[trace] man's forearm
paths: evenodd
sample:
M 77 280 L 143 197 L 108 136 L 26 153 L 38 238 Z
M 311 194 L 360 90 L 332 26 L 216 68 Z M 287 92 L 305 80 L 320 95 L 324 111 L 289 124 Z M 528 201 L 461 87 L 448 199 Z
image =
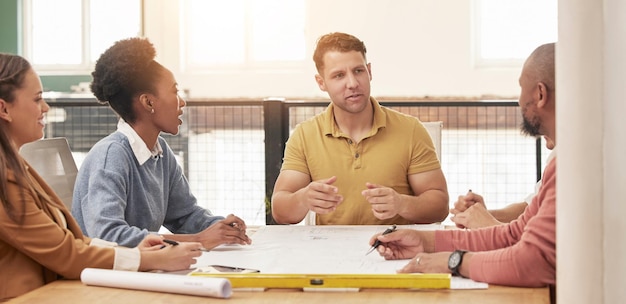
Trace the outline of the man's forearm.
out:
M 406 195 L 402 195 L 407 206 L 403 211 L 399 212 L 399 215 L 415 223 L 431 223 L 444 221 L 448 214 L 448 196 L 440 190 L 427 190 L 419 196 Z
M 275 193 L 272 199 L 272 215 L 276 222 L 280 224 L 294 224 L 300 222 L 307 215 L 308 209 L 302 204 L 298 201 L 298 195 L 295 193 L 290 193 L 282 192 L 280 193 Z

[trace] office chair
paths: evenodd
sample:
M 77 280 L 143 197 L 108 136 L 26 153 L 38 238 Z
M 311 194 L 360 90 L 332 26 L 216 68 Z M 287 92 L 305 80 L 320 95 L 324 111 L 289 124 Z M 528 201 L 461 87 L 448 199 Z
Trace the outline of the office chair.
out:
M 31 165 L 44 180 L 55 192 L 69 209 L 71 208 L 74 185 L 78 170 L 71 152 L 67 139 L 63 137 L 43 139 L 23 145 L 20 151 L 21 156 Z
M 421 122 L 424 126 L 429 134 L 433 142 L 436 151 L 436 155 L 441 163 L 441 155 L 442 143 L 441 145 L 443 122 L 441 121 L 435 121 L 433 122 Z M 299 224 L 310 225 L 315 225 L 316 223 L 315 212 L 309 211 L 303 220 Z
M 432 122 L 422 122 L 422 123 L 426 129 L 430 136 L 433 142 L 434 146 L 436 150 L 436 154 L 440 162 L 441 162 L 442 158 L 441 152 L 442 148 L 442 142 L 441 144 L 442 136 L 443 122 L 441 121 L 434 121 Z

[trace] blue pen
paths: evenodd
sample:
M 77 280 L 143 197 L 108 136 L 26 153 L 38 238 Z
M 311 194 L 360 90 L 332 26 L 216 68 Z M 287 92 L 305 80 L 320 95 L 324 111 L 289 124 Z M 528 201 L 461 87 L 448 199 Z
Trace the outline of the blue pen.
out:
M 374 243 L 370 249 L 366 254 L 367 255 L 380 246 L 381 244 L 380 240 L 377 239 Z M 382 234 L 385 235 L 390 233 L 396 231 L 396 225 L 393 225 L 393 226 L 385 230 Z

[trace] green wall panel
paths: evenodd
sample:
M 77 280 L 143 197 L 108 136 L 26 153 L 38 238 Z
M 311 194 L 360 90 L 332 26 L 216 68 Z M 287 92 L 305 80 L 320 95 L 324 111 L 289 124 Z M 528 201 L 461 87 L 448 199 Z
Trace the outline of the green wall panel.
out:
M 18 54 L 19 50 L 19 38 L 18 34 L 19 30 L 19 22 L 20 20 L 18 12 L 18 0 L 0 0 L 0 52 Z
M 45 91 L 52 91 L 67 92 L 71 91 L 70 87 L 73 85 L 76 85 L 81 82 L 91 82 L 92 78 L 90 75 L 73 75 L 53 76 L 48 76 L 40 76 L 44 90 Z

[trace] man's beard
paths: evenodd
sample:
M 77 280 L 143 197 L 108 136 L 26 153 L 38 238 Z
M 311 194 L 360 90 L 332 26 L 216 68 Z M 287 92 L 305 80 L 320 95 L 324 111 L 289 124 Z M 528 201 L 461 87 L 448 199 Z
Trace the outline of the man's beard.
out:
M 531 121 L 523 117 L 523 121 L 521 126 L 521 130 L 523 134 L 531 136 L 537 136 L 542 135 L 539 129 L 540 127 L 540 122 L 535 119 L 535 120 Z

